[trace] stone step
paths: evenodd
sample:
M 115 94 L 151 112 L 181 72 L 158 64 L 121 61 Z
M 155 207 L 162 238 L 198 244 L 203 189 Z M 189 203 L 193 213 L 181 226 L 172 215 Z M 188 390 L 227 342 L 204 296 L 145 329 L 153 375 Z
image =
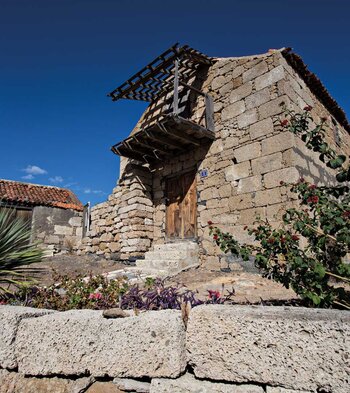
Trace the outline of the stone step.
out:
M 194 242 L 188 242 L 184 241 L 184 242 L 173 243 L 169 243 L 161 244 L 154 245 L 154 251 L 160 251 L 179 250 L 188 250 L 192 249 L 193 250 L 198 249 L 198 244 Z
M 180 271 L 187 270 L 190 268 L 198 266 L 198 260 L 193 259 L 192 261 L 187 259 L 175 260 L 165 260 L 140 260 L 136 261 L 136 267 L 140 269 L 142 272 L 147 271 L 153 271 L 157 272 L 156 276 L 173 275 L 179 273 Z
M 168 250 L 150 251 L 145 254 L 145 258 L 146 260 L 153 259 L 161 259 L 168 260 L 168 259 L 172 260 L 177 259 L 190 258 L 195 257 L 198 253 L 198 251 L 194 250 L 175 250 L 172 249 Z

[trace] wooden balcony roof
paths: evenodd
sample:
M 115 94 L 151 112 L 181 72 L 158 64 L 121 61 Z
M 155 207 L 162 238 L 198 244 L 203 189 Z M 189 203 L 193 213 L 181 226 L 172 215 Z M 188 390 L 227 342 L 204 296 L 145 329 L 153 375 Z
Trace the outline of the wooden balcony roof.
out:
M 110 148 L 115 154 L 133 159 L 143 163 L 148 163 L 152 165 L 187 151 L 194 148 L 210 142 L 215 139 L 215 133 L 192 121 L 173 114 L 165 116 L 163 119 L 147 128 L 141 130 Z

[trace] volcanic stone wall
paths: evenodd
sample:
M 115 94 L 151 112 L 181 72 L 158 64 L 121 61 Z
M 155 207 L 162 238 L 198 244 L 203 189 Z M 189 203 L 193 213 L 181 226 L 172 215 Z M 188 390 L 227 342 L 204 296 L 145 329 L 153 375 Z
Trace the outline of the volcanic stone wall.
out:
M 74 392 L 103 393 L 137 392 L 164 393 L 309 393 L 314 392 L 347 393 L 349 388 L 350 322 L 349 312 L 286 307 L 206 305 L 192 308 L 186 328 L 180 310 L 151 311 L 120 319 L 107 319 L 102 317 L 102 311 L 86 310 L 75 310 L 60 312 L 12 306 L 0 306 L 0 393 Z

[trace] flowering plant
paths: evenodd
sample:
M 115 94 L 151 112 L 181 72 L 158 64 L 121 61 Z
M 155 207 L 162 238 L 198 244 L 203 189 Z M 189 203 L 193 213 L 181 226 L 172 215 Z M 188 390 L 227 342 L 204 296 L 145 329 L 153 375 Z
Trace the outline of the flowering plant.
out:
M 346 156 L 337 154 L 325 141 L 325 125 L 326 119 L 322 118 L 320 123 L 312 128 L 313 119 L 310 113 L 311 107 L 307 105 L 302 113 L 286 110 L 286 118 L 281 121 L 281 125 L 301 138 L 309 149 L 319 153 L 320 160 L 325 163 L 327 167 L 336 171 L 335 186 L 319 186 L 311 184 L 302 178 L 295 184 L 291 186 L 291 191 L 297 195 L 300 202 L 300 207 L 287 209 L 283 217 L 283 224 L 278 228 L 274 228 L 267 220 L 262 222 L 255 228 L 244 227 L 254 239 L 258 245 L 242 245 L 229 233 L 224 233 L 211 222 L 208 222 L 213 239 L 223 252 L 230 252 L 236 256 L 240 256 L 244 260 L 248 260 L 251 255 L 255 255 L 255 263 L 265 276 L 281 283 L 287 288 L 292 287 L 294 291 L 304 299 L 306 305 L 320 307 L 338 307 L 350 309 L 350 297 L 349 293 L 350 275 L 350 266 L 345 260 L 350 248 L 350 199 L 348 183 L 350 179 L 350 168 L 345 166 Z M 301 239 L 306 244 L 301 246 Z

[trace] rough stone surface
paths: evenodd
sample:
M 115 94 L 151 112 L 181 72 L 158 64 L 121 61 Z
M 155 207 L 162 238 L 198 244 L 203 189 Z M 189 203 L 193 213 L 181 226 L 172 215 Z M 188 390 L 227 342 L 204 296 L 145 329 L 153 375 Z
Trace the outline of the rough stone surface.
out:
M 188 360 L 198 378 L 217 379 L 238 383 L 254 381 L 258 383 L 298 390 L 329 391 L 336 393 L 345 393 L 349 386 L 348 360 L 350 355 L 350 313 L 332 310 L 322 310 L 286 307 L 238 306 L 201 306 L 194 308 L 191 312 L 188 324 L 187 339 Z
M 264 175 L 264 183 L 265 187 L 270 188 L 272 188 L 280 186 L 280 182 L 282 181 L 288 184 L 290 183 L 294 183 L 298 181 L 300 177 L 299 173 L 297 169 L 293 167 L 288 167 L 290 168 L 285 168 L 273 171 L 268 173 Z
M 123 393 L 123 391 L 118 388 L 113 382 L 96 382 L 86 390 L 86 393 Z
M 311 393 L 311 391 L 303 391 L 291 389 L 287 389 L 280 387 L 273 387 L 267 386 L 266 389 L 266 393 Z
M 260 156 L 261 154 L 261 146 L 259 142 L 255 142 L 255 143 L 245 145 L 234 150 L 234 156 L 238 163 L 252 159 Z
M 10 369 L 18 367 L 15 354 L 15 339 L 19 324 L 23 318 L 32 318 L 55 312 L 54 311 L 42 309 L 42 310 L 33 308 L 17 306 L 0 306 L 0 327 L 1 325 L 0 334 L 0 367 Z
M 149 393 L 150 391 L 151 383 L 136 380 L 127 378 L 116 378 L 112 381 L 117 387 L 123 391 L 141 393 Z
M 176 379 L 154 379 L 152 380 L 150 393 L 221 393 L 264 393 L 263 387 L 246 384 L 242 385 L 219 383 L 196 379 L 192 374 L 186 373 L 186 374 Z
M 185 340 L 185 331 L 180 312 L 169 310 L 143 313 L 137 317 L 131 317 L 123 319 L 106 319 L 102 317 L 102 312 L 90 310 L 74 310 L 41 317 L 40 321 L 36 319 L 23 320 L 18 330 L 16 344 L 19 371 L 32 375 L 48 375 L 52 374 L 75 375 L 88 372 L 95 376 L 133 377 L 138 378 L 145 376 L 154 377 L 177 377 L 186 367 Z
M 237 191 L 238 194 L 240 194 L 257 191 L 261 189 L 262 189 L 261 176 L 257 175 L 256 175 L 239 180 Z
M 105 310 L 104 310 L 102 314 L 104 318 L 121 318 L 130 317 L 128 316 L 130 315 L 120 308 L 113 308 Z
M 92 378 L 88 377 L 79 378 L 72 380 L 64 378 L 53 377 L 49 378 L 45 378 L 27 377 L 22 374 L 14 372 L 9 372 L 6 370 L 0 370 L 0 393 L 83 393 L 93 382 Z M 113 392 L 118 393 L 118 391 Z M 103 392 L 107 393 L 107 391 Z

